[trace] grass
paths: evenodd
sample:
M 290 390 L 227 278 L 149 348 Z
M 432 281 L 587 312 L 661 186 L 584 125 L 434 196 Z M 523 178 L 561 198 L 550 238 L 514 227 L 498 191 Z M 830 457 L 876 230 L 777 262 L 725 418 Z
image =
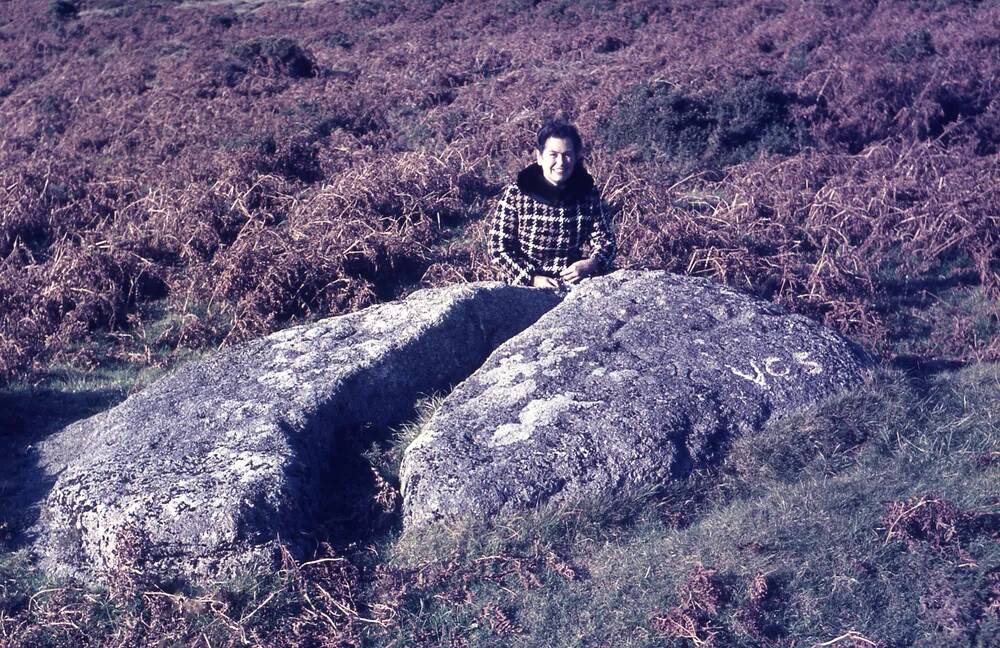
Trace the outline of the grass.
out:
M 557 551 L 586 578 L 562 579 L 552 574 L 533 589 L 513 580 L 489 588 L 465 609 L 469 616 L 487 601 L 504 609 L 524 630 L 515 639 L 475 635 L 471 645 L 651 646 L 656 645 L 709 645 L 754 646 L 767 639 L 782 645 L 812 645 L 853 631 L 884 645 L 990 645 L 1000 634 L 994 576 L 1000 568 L 998 476 L 998 367 L 985 365 L 939 378 L 919 387 L 928 394 L 917 398 L 903 375 L 881 376 L 863 393 L 841 397 L 813 411 L 773 424 L 759 436 L 742 438 L 726 464 L 630 510 L 605 509 L 541 513 L 491 532 L 466 535 L 456 551 L 466 565 L 492 555 L 529 557 L 541 551 Z M 891 503 L 949 502 L 975 522 L 942 543 L 918 534 L 907 540 L 891 530 Z M 690 575 L 710 570 L 720 601 L 684 602 Z M 684 639 L 677 628 L 659 620 L 691 618 L 697 639 Z M 755 604 L 749 592 L 760 577 L 770 593 Z M 401 548 L 402 556 L 427 551 L 423 541 Z M 945 612 L 927 607 L 942 587 Z M 429 613 L 455 614 L 449 607 L 431 605 Z
M 30 459 L 30 443 L 57 428 L 112 406 L 177 363 L 271 330 L 397 297 L 414 288 L 491 277 L 483 246 L 491 200 L 525 160 L 532 130 L 544 114 L 565 114 L 597 145 L 587 159 L 616 218 L 622 267 L 654 267 L 714 278 L 823 321 L 880 353 L 886 366 L 866 387 L 735 441 L 722 465 L 656 491 L 564 509 L 544 509 L 488 527 L 400 537 L 398 459 L 435 401 L 391 439 L 352 439 L 348 516 L 318 532 L 315 560 L 286 562 L 280 572 L 190 591 L 163 591 L 139 573 L 115 573 L 101 586 L 51 580 L 36 570 L 5 528 L 19 510 L 0 511 L 0 645 L 675 646 L 983 646 L 997 644 L 1000 591 L 997 540 L 997 381 L 1000 335 L 996 182 L 996 3 L 860 4 L 765 2 L 694 3 L 509 1 L 493 4 L 414 0 L 331 3 L 220 2 L 77 3 L 13 1 L 0 21 L 0 39 L 11 53 L 0 69 L 0 451 L 16 462 Z M 19 487 L 0 475 L 0 497 Z
M 24 380 L 13 382 L 0 392 L 0 441 L 4 437 L 52 432 L 76 420 L 110 408 L 165 374 L 173 367 L 193 360 L 208 352 L 207 344 L 195 349 L 184 346 L 184 338 L 198 318 L 194 313 L 183 319 L 165 309 L 162 303 L 155 302 L 144 307 L 137 315 L 135 328 L 129 333 L 109 332 L 93 334 L 87 341 L 73 345 L 62 354 L 63 361 L 49 364 L 44 371 L 36 372 L 31 382 Z M 198 308 L 189 308 L 189 313 L 199 312 Z
M 187 592 L 160 592 L 137 577 L 114 577 L 103 591 L 45 580 L 20 553 L 6 553 L 0 561 L 0 635 L 13 645 L 72 645 L 86 635 L 91 645 L 137 645 L 164 631 L 175 646 L 207 641 L 212 645 L 532 646 L 792 646 L 821 644 L 898 646 L 993 645 L 1000 630 L 1000 365 L 985 364 L 923 378 L 897 371 L 880 371 L 863 389 L 771 424 L 759 434 L 739 439 L 723 464 L 656 492 L 637 493 L 626 501 L 594 501 L 571 508 L 543 508 L 487 528 L 442 530 L 399 536 L 398 524 L 373 534 L 365 543 L 339 547 L 324 545 L 315 561 L 286 561 L 285 570 L 258 579 Z M 406 429 L 396 445 L 368 457 L 390 477 Z

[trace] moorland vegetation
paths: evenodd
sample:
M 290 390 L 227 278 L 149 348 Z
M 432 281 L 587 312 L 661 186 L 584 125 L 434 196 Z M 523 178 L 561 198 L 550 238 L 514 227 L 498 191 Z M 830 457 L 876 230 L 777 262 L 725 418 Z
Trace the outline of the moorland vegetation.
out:
M 290 561 L 273 578 L 195 591 L 164 591 L 126 569 L 100 590 L 44 580 L 17 551 L 0 557 L 0 641 L 18 645 L 147 645 L 155 639 L 182 645 L 689 645 L 986 646 L 1000 635 L 1000 569 L 997 419 L 1000 297 L 1000 3 L 992 0 L 717 0 L 505 0 L 465 3 L 442 0 L 236 1 L 12 0 L 0 7 L 0 418 L 6 445 L 108 406 L 177 361 L 302 321 L 349 311 L 424 287 L 493 277 L 483 247 L 489 207 L 503 185 L 530 157 L 532 134 L 545 115 L 576 121 L 590 145 L 586 162 L 613 209 L 621 267 L 656 267 L 720 280 L 822 321 L 859 341 L 883 360 L 870 386 L 738 444 L 724 464 L 664 491 L 568 511 L 544 511 L 477 534 L 399 543 L 394 511 L 398 444 L 370 447 L 364 469 L 375 469 L 380 491 L 355 514 L 372 529 L 370 542 L 326 545 L 315 561 Z

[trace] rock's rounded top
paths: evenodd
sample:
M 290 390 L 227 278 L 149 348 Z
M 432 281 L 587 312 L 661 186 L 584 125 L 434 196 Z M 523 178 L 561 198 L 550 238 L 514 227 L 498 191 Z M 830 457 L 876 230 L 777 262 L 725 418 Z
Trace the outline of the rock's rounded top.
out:
M 656 271 L 621 271 L 583 283 L 531 327 L 507 342 L 449 396 L 405 454 L 403 469 L 405 523 L 411 527 L 437 521 L 479 520 L 546 502 L 609 494 L 677 478 L 722 457 L 732 437 L 757 430 L 768 420 L 858 384 L 867 361 L 860 349 L 839 335 L 805 318 L 711 281 Z
M 39 519 L 32 531 L 35 551 L 56 571 L 98 573 L 122 562 L 116 547 L 123 534 L 140 535 L 146 548 L 141 567 L 144 572 L 193 580 L 224 574 L 261 561 L 279 538 L 292 542 L 312 530 L 326 498 L 319 485 L 336 460 L 337 437 L 345 430 L 385 427 L 408 416 L 420 395 L 447 388 L 472 373 L 496 346 L 533 322 L 560 299 L 553 293 L 488 282 L 419 291 L 402 300 L 284 330 L 188 364 L 110 410 L 66 428 L 39 445 L 39 464 L 55 482 L 42 505 Z
M 211 578 L 264 562 L 278 540 L 304 537 L 322 515 L 324 475 L 335 468 L 337 438 L 343 430 L 376 429 L 402 421 L 419 397 L 461 382 L 406 453 L 403 469 L 405 523 L 410 527 L 440 520 L 483 519 L 551 501 L 615 492 L 678 478 L 723 456 L 732 437 L 753 432 L 771 418 L 858 383 L 865 359 L 847 340 L 811 321 L 712 282 L 660 272 L 622 271 L 585 281 L 564 297 L 552 291 L 483 283 L 420 291 L 403 300 L 285 330 L 184 366 L 114 408 L 65 429 L 38 445 L 39 464 L 54 482 L 32 530 L 34 550 L 56 571 L 93 574 L 121 564 L 118 548 L 123 537 L 142 538 L 141 570 L 164 577 Z

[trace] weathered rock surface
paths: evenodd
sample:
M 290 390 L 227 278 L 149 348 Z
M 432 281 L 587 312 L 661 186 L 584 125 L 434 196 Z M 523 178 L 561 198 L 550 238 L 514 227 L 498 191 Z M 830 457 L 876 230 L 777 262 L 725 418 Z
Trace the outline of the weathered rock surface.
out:
M 323 505 L 322 483 L 335 464 L 331 457 L 339 430 L 396 423 L 409 414 L 419 394 L 448 387 L 467 376 L 504 340 L 524 329 L 559 300 L 551 293 L 487 283 L 416 292 L 411 298 L 284 331 L 188 365 L 110 410 L 70 426 L 42 443 L 37 452 L 41 468 L 55 479 L 31 534 L 34 548 L 50 570 L 83 574 L 116 567 L 126 551 L 141 551 L 141 568 L 165 578 L 177 576 L 192 579 L 226 574 L 269 558 L 277 539 L 294 547 L 303 532 L 310 532 Z
M 866 361 L 860 352 L 843 338 L 809 320 L 708 281 L 656 272 L 643 273 L 622 271 L 586 282 L 531 327 L 501 346 L 477 372 L 453 390 L 405 454 L 402 469 L 405 526 L 409 529 L 436 521 L 459 522 L 477 521 L 530 508 L 542 502 L 567 502 L 661 484 L 721 458 L 731 438 L 760 429 L 767 420 L 858 384 Z

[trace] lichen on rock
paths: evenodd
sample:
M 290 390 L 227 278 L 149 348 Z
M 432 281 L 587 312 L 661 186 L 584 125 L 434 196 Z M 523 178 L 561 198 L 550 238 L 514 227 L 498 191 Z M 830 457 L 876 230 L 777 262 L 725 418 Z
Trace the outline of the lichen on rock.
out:
M 532 323 L 560 299 L 550 292 L 487 283 L 421 291 L 404 300 L 286 330 L 184 367 L 108 411 L 72 425 L 39 444 L 39 465 L 55 482 L 42 503 L 38 521 L 28 532 L 34 551 L 52 572 L 96 575 L 116 567 L 118 539 L 125 533 L 142 537 L 142 570 L 163 579 L 199 580 L 234 574 L 248 567 L 268 565 L 279 541 L 294 552 L 305 551 L 301 539 L 313 532 L 330 494 L 322 492 L 328 475 L 338 469 L 337 438 L 344 430 L 379 429 L 407 418 L 419 396 L 446 388 L 471 374 L 497 345 Z
M 448 523 L 476 522 L 528 509 L 543 503 L 620 495 L 632 489 L 654 487 L 719 460 L 734 437 L 760 429 L 769 420 L 859 384 L 867 360 L 853 343 L 809 320 L 710 281 L 658 272 L 623 271 L 587 281 L 532 326 L 496 350 L 482 368 L 452 391 L 405 454 L 402 469 L 405 526 L 410 529 L 441 521 Z

